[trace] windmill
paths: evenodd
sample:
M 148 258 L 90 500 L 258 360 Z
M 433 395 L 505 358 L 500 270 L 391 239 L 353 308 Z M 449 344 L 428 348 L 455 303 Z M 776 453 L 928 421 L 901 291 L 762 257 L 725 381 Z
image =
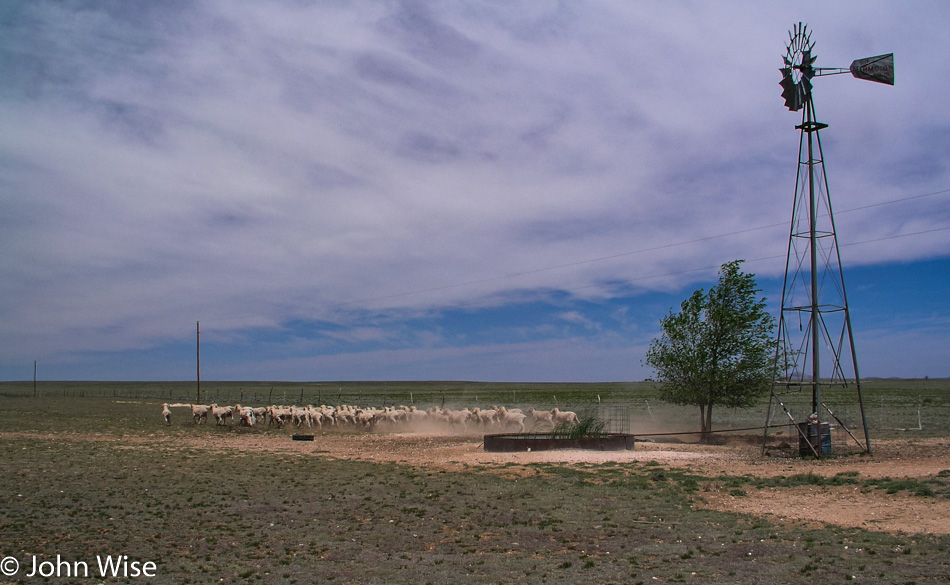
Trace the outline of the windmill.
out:
M 763 444 L 764 453 L 772 416 L 781 409 L 797 430 L 800 454 L 821 457 L 831 452 L 830 420 L 834 420 L 861 450 L 870 454 L 871 448 L 864 408 L 851 322 L 819 133 L 829 125 L 817 121 L 812 92 L 814 78 L 851 72 L 853 77 L 890 85 L 894 83 L 893 54 L 855 60 L 849 68 L 817 68 L 811 32 L 800 22 L 790 32 L 783 61 L 781 88 L 786 107 L 793 112 L 801 111 L 799 159 L 778 331 L 777 368 L 772 384 Z M 846 409 L 857 407 L 862 429 L 851 429 L 845 421 L 849 416 L 838 407 L 840 403 Z M 810 403 L 800 396 L 811 392 Z

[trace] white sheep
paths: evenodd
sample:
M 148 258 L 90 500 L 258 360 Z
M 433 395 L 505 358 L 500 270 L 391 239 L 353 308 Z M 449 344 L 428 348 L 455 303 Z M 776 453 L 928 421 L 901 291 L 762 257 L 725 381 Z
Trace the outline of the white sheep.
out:
M 387 407 L 381 410 L 374 412 L 372 420 L 372 426 L 388 426 L 395 427 L 398 423 L 401 417 L 400 410 Z
M 275 423 L 279 429 L 283 428 L 285 423 L 292 420 L 291 410 L 286 407 L 274 405 L 267 408 L 268 420 L 268 426 Z
M 252 409 L 255 420 L 266 420 L 268 411 L 267 407 L 254 407 Z
M 171 424 L 171 409 L 177 406 L 190 406 L 195 424 L 199 424 L 214 416 L 217 425 L 232 425 L 236 418 L 241 426 L 254 427 L 258 421 L 265 420 L 282 428 L 289 421 L 299 428 L 304 425 L 323 427 L 327 424 L 341 427 L 350 426 L 358 429 L 371 430 L 377 428 L 418 430 L 423 422 L 430 428 L 444 428 L 451 432 L 466 433 L 472 425 L 477 426 L 479 430 L 495 428 L 503 432 L 524 432 L 529 424 L 552 427 L 561 423 L 575 423 L 579 420 L 576 413 L 555 408 L 549 411 L 540 411 L 533 408 L 522 409 L 494 406 L 489 409 L 474 408 L 457 410 L 434 406 L 422 411 L 414 406 L 358 407 L 351 405 L 325 406 L 273 406 L 253 408 L 240 405 L 220 408 L 215 404 L 208 405 L 188 404 L 165 404 L 162 412 L 166 426 Z
M 235 404 L 235 411 L 238 415 L 240 419 L 240 424 L 243 426 L 252 427 L 256 424 L 256 419 L 253 408 L 249 407 L 243 407 L 239 404 Z
M 561 411 L 556 407 L 551 410 L 551 414 L 555 423 L 557 424 L 566 423 L 578 423 L 578 418 L 575 412 L 569 411 Z
M 499 424 L 503 430 L 516 429 L 520 432 L 525 432 L 525 427 L 524 422 L 527 417 L 520 409 L 513 409 L 509 410 L 502 406 L 495 407 L 497 414 L 497 419 Z
M 191 404 L 190 406 L 195 424 L 201 424 L 202 421 L 207 422 L 208 415 L 210 411 L 210 406 L 206 405 L 201 405 Z
M 430 407 L 425 411 L 427 419 L 433 422 L 433 424 L 437 425 L 450 426 L 449 416 L 441 409 L 437 407 Z
M 164 403 L 162 413 L 166 426 L 171 426 L 171 412 L 168 403 Z
M 294 426 L 298 428 L 304 424 L 306 424 L 308 428 L 313 426 L 313 420 L 309 408 L 303 407 L 291 406 L 291 418 Z
M 406 419 L 409 424 L 414 425 L 422 424 L 428 420 L 428 411 L 419 410 L 414 406 L 410 406 L 406 413 Z
M 452 427 L 460 426 L 463 433 L 467 430 L 467 424 L 472 414 L 472 412 L 467 409 L 458 410 L 458 411 L 449 409 L 443 411 L 448 419 L 449 426 Z
M 334 410 L 330 407 L 322 405 L 313 409 L 313 413 L 316 421 L 322 426 L 325 422 L 331 426 L 336 424 L 334 416 Z
M 365 428 L 373 428 L 376 421 L 376 416 L 379 411 L 374 408 L 368 408 L 366 409 L 357 409 L 355 412 L 355 419 L 357 424 Z
M 554 425 L 553 418 L 553 414 L 548 411 L 537 411 L 532 407 L 527 408 L 527 414 L 532 418 L 535 424 L 539 424 L 543 423 L 548 424 L 552 426 Z
M 348 405 L 342 405 L 335 411 L 335 418 L 338 426 L 356 426 L 358 423 L 356 416 L 356 411 Z
M 496 422 L 497 414 L 496 410 L 481 410 L 477 407 L 472 409 L 471 414 L 471 419 L 481 426 L 488 427 Z
M 214 417 L 216 421 L 216 426 L 220 426 L 225 425 L 229 426 L 233 420 L 233 413 L 230 406 L 224 407 L 218 407 L 215 403 L 210 406 L 211 413 Z

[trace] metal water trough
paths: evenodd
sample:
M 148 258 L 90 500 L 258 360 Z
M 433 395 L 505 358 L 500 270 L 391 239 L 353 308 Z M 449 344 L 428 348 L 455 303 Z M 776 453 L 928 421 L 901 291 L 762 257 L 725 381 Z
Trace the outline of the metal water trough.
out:
M 310 434 L 293 434 L 291 438 L 294 441 L 314 441 L 314 435 Z
M 593 437 L 572 439 L 568 438 L 555 438 L 545 434 L 493 434 L 484 436 L 483 447 L 486 452 L 518 452 L 575 449 L 599 451 L 618 451 L 635 449 L 635 436 L 628 434 L 609 434 L 599 437 Z

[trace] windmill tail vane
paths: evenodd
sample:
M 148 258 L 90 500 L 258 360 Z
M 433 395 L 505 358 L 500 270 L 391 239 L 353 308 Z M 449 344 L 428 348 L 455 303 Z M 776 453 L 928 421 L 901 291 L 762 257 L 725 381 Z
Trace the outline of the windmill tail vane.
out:
M 854 60 L 849 69 L 853 77 L 869 81 L 890 85 L 894 85 L 894 57 L 892 53 L 861 59 Z

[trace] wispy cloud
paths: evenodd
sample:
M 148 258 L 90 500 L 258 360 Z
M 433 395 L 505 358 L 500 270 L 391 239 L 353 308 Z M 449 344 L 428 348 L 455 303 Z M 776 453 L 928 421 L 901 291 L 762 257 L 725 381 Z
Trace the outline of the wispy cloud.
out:
M 156 350 L 189 340 L 196 321 L 224 346 L 257 343 L 297 322 L 330 324 L 312 335 L 340 345 L 299 344 L 300 335 L 285 339 L 288 351 L 315 352 L 295 359 L 372 361 L 420 350 L 434 366 L 384 370 L 409 376 L 478 375 L 474 346 L 506 348 L 506 335 L 532 333 L 530 344 L 506 353 L 512 375 L 517 355 L 527 373 L 552 360 L 528 352 L 550 342 L 561 352 L 582 329 L 593 348 L 618 331 L 606 315 L 593 321 L 576 303 L 602 303 L 607 314 L 659 291 L 676 293 L 713 276 L 722 261 L 783 256 L 796 155 L 796 115 L 782 109 L 777 72 L 788 27 L 810 17 L 821 66 L 845 66 L 855 57 L 895 51 L 899 82 L 893 89 L 843 78 L 820 79 L 820 115 L 831 123 L 825 147 L 837 207 L 844 210 L 950 188 L 950 115 L 940 101 L 947 7 L 938 2 L 907 6 L 882 2 L 828 6 L 820 1 L 783 9 L 750 2 L 735 10 L 681 3 L 488 4 L 376 3 L 208 3 L 16 4 L 0 20 L 0 323 L 0 363 L 10 368 L 34 359 L 60 363 L 93 351 Z M 849 265 L 915 261 L 947 255 L 950 212 L 943 196 L 841 213 L 838 226 Z M 673 301 L 625 315 L 628 347 L 634 347 Z M 508 323 L 504 308 L 531 307 L 535 322 Z M 462 313 L 468 330 L 446 336 L 443 316 Z M 781 277 L 780 260 L 752 266 L 763 277 Z M 243 376 L 262 377 L 269 367 L 248 365 Z

